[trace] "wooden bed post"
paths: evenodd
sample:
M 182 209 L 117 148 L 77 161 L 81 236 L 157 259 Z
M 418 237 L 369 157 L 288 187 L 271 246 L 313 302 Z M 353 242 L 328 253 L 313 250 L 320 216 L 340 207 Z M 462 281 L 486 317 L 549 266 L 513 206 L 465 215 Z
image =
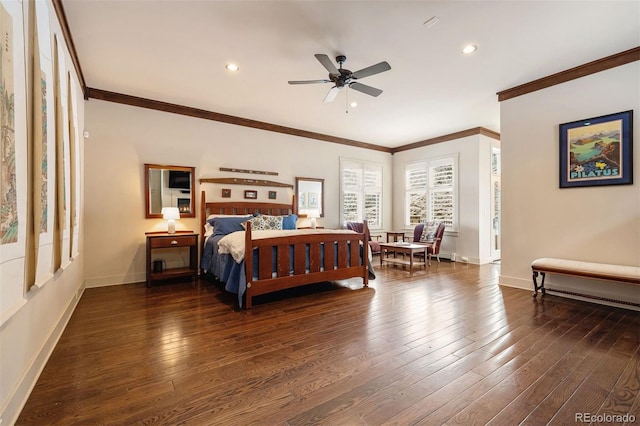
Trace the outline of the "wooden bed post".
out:
M 207 218 L 206 209 L 206 195 L 204 190 L 201 191 L 200 204 L 200 209 L 201 227 L 200 225 L 201 240 L 200 240 L 204 245 L 205 237 L 205 226 Z
M 253 253 L 252 245 L 251 226 L 251 222 L 247 220 L 246 224 L 245 237 L 245 254 L 244 258 L 245 264 L 246 286 L 245 297 L 245 309 L 251 309 L 252 305 L 252 300 L 251 291 L 253 275 L 253 259 L 252 261 Z

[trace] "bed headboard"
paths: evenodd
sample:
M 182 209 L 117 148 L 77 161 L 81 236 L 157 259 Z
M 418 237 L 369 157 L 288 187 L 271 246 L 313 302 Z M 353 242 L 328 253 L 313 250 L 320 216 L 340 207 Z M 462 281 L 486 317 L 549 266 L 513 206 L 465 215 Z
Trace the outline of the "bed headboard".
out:
M 224 201 L 206 202 L 206 192 L 201 190 L 200 210 L 201 224 L 200 231 L 203 235 L 207 217 L 212 214 L 239 215 L 248 215 L 258 213 L 272 215 L 287 215 L 294 212 L 295 200 L 295 196 L 292 197 L 291 204 L 287 204 L 263 202 L 231 201 L 223 202 Z

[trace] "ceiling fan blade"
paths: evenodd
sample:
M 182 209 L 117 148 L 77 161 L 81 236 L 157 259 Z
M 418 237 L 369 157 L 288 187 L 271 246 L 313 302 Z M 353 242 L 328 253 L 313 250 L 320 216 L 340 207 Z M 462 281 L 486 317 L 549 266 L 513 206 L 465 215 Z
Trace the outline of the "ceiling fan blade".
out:
M 335 87 L 332 87 L 325 97 L 323 101 L 325 103 L 331 102 L 335 99 L 337 95 L 340 90 L 338 87 L 334 86 Z
M 324 83 L 328 83 L 332 81 L 328 80 L 324 79 L 326 80 L 314 80 L 294 81 L 288 81 L 288 84 L 296 85 L 297 84 L 307 84 Z
M 379 96 L 383 91 L 379 89 L 366 85 L 356 82 L 354 82 L 349 85 L 350 88 L 366 94 L 375 97 Z
M 315 56 L 320 63 L 332 74 L 340 74 L 339 70 L 338 70 L 333 62 L 327 55 L 323 54 L 315 54 Z
M 366 77 L 380 73 L 391 69 L 390 65 L 385 61 L 376 64 L 371 66 L 352 73 L 352 78 L 357 79 Z

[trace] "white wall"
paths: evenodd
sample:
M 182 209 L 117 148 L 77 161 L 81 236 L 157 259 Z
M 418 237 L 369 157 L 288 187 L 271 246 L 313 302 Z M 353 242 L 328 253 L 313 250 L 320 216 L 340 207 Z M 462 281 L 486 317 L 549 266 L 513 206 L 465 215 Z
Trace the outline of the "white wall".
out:
M 393 157 L 393 229 L 404 230 L 409 234 L 414 229 L 405 227 L 404 172 L 405 165 L 425 159 L 441 157 L 447 155 L 458 155 L 458 183 L 459 231 L 455 233 L 447 232 L 443 240 L 440 251 L 446 258 L 452 253 L 456 253 L 457 259 L 464 257 L 471 263 L 482 264 L 492 261 L 490 254 L 490 173 L 491 147 L 495 140 L 483 135 L 476 135 L 396 153 Z
M 638 148 L 640 121 L 640 62 L 635 62 L 505 101 L 501 103 L 503 236 L 501 284 L 523 288 L 532 289 L 530 264 L 538 257 L 553 257 L 625 265 L 640 266 L 640 187 L 638 183 L 640 167 L 640 152 Z M 571 188 L 559 189 L 559 124 L 620 112 L 634 109 L 634 155 L 635 183 L 630 185 Z M 634 286 L 549 275 L 546 280 L 550 287 L 607 297 L 640 302 L 640 289 Z
M 145 281 L 145 231 L 167 229 L 162 219 L 144 219 L 144 163 L 196 167 L 196 179 L 211 177 L 256 177 L 219 171 L 222 167 L 279 172 L 279 176 L 268 176 L 268 179 L 294 185 L 296 176 L 326 179 L 324 185 L 325 217 L 318 220 L 319 224 L 330 228 L 339 227 L 339 160 L 340 156 L 376 162 L 383 165 L 384 193 L 391 194 L 391 155 L 387 153 L 342 145 L 200 119 L 95 100 L 86 102 L 86 128 L 91 134 L 85 144 L 86 188 L 86 246 L 85 277 L 87 287 L 91 287 Z M 198 216 L 199 215 L 201 187 L 208 191 L 208 198 L 221 200 L 220 191 L 223 187 L 232 189 L 232 199 L 242 199 L 243 189 L 258 189 L 258 201 L 268 201 L 267 191 L 276 189 L 278 197 L 276 202 L 289 203 L 294 189 L 196 183 Z M 176 221 L 176 228 L 200 231 L 200 217 Z M 391 227 L 391 202 L 383 200 L 383 219 L 385 227 Z

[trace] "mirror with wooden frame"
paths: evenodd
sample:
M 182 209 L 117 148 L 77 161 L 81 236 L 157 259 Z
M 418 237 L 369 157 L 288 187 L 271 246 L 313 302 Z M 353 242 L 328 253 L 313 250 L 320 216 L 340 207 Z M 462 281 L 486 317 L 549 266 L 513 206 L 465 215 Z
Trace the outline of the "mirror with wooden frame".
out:
M 305 177 L 296 177 L 296 190 L 298 214 L 318 215 L 320 217 L 324 217 L 324 179 L 311 178 Z
M 145 171 L 144 175 L 145 183 L 145 198 L 146 218 L 162 218 L 162 207 L 176 207 L 179 209 L 181 218 L 196 217 L 195 190 L 194 186 L 195 178 L 195 167 L 189 167 L 149 164 L 145 164 Z

